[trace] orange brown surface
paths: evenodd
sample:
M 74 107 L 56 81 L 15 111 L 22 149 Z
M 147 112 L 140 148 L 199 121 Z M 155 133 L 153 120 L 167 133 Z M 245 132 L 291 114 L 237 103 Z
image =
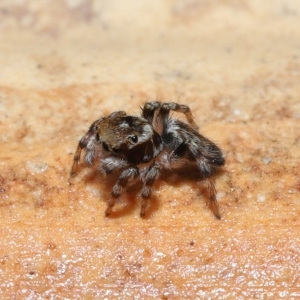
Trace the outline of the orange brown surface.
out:
M 26 1 L 2 1 L 0 5 L 0 138 L 1 142 L 0 163 L 0 294 L 2 299 L 276 299 L 296 299 L 300 297 L 300 179 L 299 175 L 300 143 L 300 7 L 296 1 L 153 1 L 46 1 Z M 216 177 L 217 196 L 222 218 L 217 221 L 207 206 L 203 186 L 193 177 L 166 176 L 157 181 L 146 219 L 139 218 L 138 189 L 132 187 L 124 195 L 109 219 L 103 215 L 113 182 L 83 165 L 72 186 L 67 182 L 78 140 L 96 118 L 116 110 L 123 110 L 136 115 L 140 113 L 139 105 L 156 98 L 163 101 L 177 101 L 190 106 L 201 133 L 217 143 L 225 151 L 227 164 Z

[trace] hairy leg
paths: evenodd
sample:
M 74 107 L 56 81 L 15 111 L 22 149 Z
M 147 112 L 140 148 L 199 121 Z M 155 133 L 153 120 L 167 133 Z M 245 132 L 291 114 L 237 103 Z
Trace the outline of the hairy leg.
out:
M 137 167 L 133 166 L 131 166 L 123 171 L 120 176 L 118 180 L 114 186 L 111 193 L 111 197 L 108 203 L 108 206 L 105 212 L 106 216 L 110 215 L 111 211 L 117 200 L 123 191 L 124 187 L 137 176 L 138 176 L 139 172 Z
M 82 141 L 81 139 L 78 144 L 77 149 L 74 156 L 72 167 L 70 173 L 70 177 L 74 177 L 77 172 L 78 168 L 78 164 L 80 160 L 81 152 L 86 146 Z
M 218 204 L 216 198 L 216 191 L 214 181 L 212 178 L 209 178 L 205 180 L 209 193 L 209 197 L 211 208 L 214 214 L 214 215 L 217 219 L 221 219 L 221 216 L 219 212 Z
M 179 104 L 174 102 L 169 102 L 171 103 L 162 103 L 161 106 L 160 113 L 164 115 L 166 114 L 168 116 L 170 111 L 174 111 L 176 112 L 183 113 L 186 117 L 188 121 L 188 122 L 194 129 L 198 130 L 198 126 L 197 125 L 194 121 L 190 108 L 188 106 Z
M 155 163 L 154 163 L 148 169 L 144 179 L 144 183 L 142 191 L 142 198 L 141 205 L 140 216 L 143 218 L 145 215 L 145 213 L 148 201 L 152 193 L 152 187 L 157 177 L 159 176 L 160 172 L 160 168 L 159 164 Z
M 157 101 L 149 101 L 151 102 L 146 102 L 143 108 L 142 109 L 142 117 L 146 119 L 148 122 L 149 123 L 153 125 L 153 121 L 155 112 L 157 110 L 161 107 L 161 102 Z
M 69 179 L 69 184 L 72 184 L 71 179 L 73 177 L 76 175 L 78 168 L 78 163 L 79 163 L 82 150 L 86 150 L 85 158 L 85 160 L 90 162 L 91 164 L 94 159 L 94 151 L 91 149 L 86 151 L 87 147 L 88 144 L 92 138 L 92 136 L 89 132 L 84 136 L 82 137 L 78 144 L 74 157 Z
M 101 122 L 102 118 L 96 120 L 90 127 L 88 131 L 80 140 L 78 144 L 77 149 L 74 156 L 73 163 L 70 173 L 70 177 L 72 177 L 77 173 L 79 160 L 80 162 L 81 151 L 87 148 L 89 143 L 93 142 L 98 125 Z M 93 159 L 92 151 L 91 149 L 86 153 L 87 159 L 85 160 L 91 160 L 91 164 Z
M 101 160 L 101 164 L 99 167 L 99 171 L 106 175 L 107 174 L 111 173 L 114 170 L 119 170 L 124 169 L 128 166 L 128 162 L 125 160 L 121 158 L 113 157 L 108 157 L 106 158 Z
M 209 161 L 202 155 L 200 151 L 191 151 L 191 142 L 186 142 L 188 143 L 183 143 L 179 145 L 177 149 L 173 150 L 169 157 L 170 169 L 176 169 L 181 167 L 187 163 L 196 163 L 198 169 L 200 174 L 200 178 L 204 181 L 208 191 L 209 196 L 210 206 L 214 214 L 217 219 L 221 219 L 217 202 L 216 197 L 216 191 L 214 183 L 213 175 L 215 171 L 214 166 L 211 165 Z M 191 160 L 191 156 L 189 159 L 186 155 L 187 152 L 194 156 L 194 160 Z

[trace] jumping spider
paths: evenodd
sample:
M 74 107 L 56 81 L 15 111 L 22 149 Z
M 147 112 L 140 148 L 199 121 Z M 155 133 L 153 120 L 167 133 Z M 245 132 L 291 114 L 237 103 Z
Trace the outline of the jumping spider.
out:
M 194 121 L 189 106 L 172 103 L 164 103 L 156 101 L 146 102 L 142 110 L 141 117 L 127 115 L 124 111 L 118 111 L 97 120 L 92 124 L 87 132 L 80 140 L 75 154 L 70 176 L 74 176 L 77 172 L 81 151 L 85 149 L 85 162 L 89 164 L 99 163 L 99 170 L 106 175 L 113 171 L 119 171 L 120 175 L 112 189 L 105 215 L 110 215 L 113 207 L 126 186 L 135 180 L 140 180 L 143 186 L 141 193 L 142 198 L 140 216 L 144 217 L 148 199 L 151 195 L 153 184 L 164 169 L 177 171 L 189 165 L 197 168 L 200 179 L 205 181 L 208 188 L 211 206 L 215 217 L 221 219 L 216 200 L 216 192 L 213 179 L 211 177 L 225 162 L 222 151 L 211 141 L 198 133 L 198 128 Z M 187 119 L 188 124 L 170 116 L 170 111 L 183 113 Z

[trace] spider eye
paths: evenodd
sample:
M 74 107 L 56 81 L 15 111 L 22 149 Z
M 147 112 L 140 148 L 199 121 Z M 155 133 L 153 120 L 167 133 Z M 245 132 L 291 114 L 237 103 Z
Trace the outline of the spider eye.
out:
M 119 153 L 120 151 L 120 149 L 118 148 L 113 147 L 112 149 L 114 153 Z
M 100 140 L 100 138 L 99 133 L 96 133 L 95 138 L 95 139 L 98 143 Z
M 104 142 L 102 142 L 102 146 L 104 150 L 108 152 L 109 150 L 109 149 L 108 145 Z
M 137 135 L 134 135 L 130 137 L 130 138 L 133 143 L 137 143 L 138 142 L 138 138 Z

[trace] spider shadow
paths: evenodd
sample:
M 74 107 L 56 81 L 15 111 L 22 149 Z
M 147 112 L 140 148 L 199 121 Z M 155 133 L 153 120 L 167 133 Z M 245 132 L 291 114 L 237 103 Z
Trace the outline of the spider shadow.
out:
M 127 215 L 135 210 L 138 203 L 139 205 L 142 198 L 140 194 L 143 186 L 141 182 L 138 181 L 125 188 L 114 206 L 109 218 L 119 218 Z M 111 197 L 111 192 L 113 187 L 119 178 L 120 172 L 114 172 L 106 176 L 100 173 L 96 169 L 92 169 L 84 175 L 81 180 L 87 185 L 92 185 L 92 186 L 101 190 L 101 195 L 100 200 L 106 203 L 107 206 L 108 201 Z M 152 213 L 159 209 L 159 202 L 156 196 L 152 195 L 148 201 L 148 205 L 144 219 L 148 219 Z M 155 188 L 156 186 L 161 184 L 155 183 Z M 121 203 L 121 206 L 117 205 Z
M 116 208 L 114 208 L 110 216 L 108 217 L 113 218 L 119 218 L 127 215 L 135 210 L 137 210 L 136 209 L 138 205 L 138 216 L 140 213 L 140 202 L 142 198 L 140 194 L 142 189 L 142 185 L 139 181 L 131 186 L 128 187 L 124 192 L 121 197 L 121 202 L 126 204 L 120 207 Z M 159 209 L 159 202 L 156 196 L 152 195 L 148 200 L 148 204 L 146 209 L 146 213 L 143 219 L 149 219 L 153 213 Z
M 188 186 L 195 190 L 195 198 L 204 198 L 205 204 L 211 212 L 213 212 L 212 203 L 210 199 L 210 193 L 207 184 L 206 185 L 205 180 L 201 175 L 196 167 L 181 168 L 179 172 L 174 172 L 175 174 L 171 171 L 164 171 L 161 178 L 169 185 L 174 187 L 179 188 L 183 186 Z M 218 169 L 212 177 L 209 177 L 214 181 L 216 181 L 218 177 L 222 176 L 226 172 L 222 169 Z M 198 199 L 201 200 L 203 199 Z
M 160 205 L 157 197 L 155 194 L 155 190 L 159 190 L 162 185 L 165 184 L 178 188 L 182 186 L 189 186 L 195 190 L 196 196 L 203 195 L 207 207 L 212 211 L 211 202 L 209 198 L 209 191 L 200 174 L 197 168 L 182 168 L 179 172 L 175 172 L 164 170 L 158 180 L 154 184 L 153 193 L 149 200 L 144 219 L 150 218 L 153 213 L 158 210 Z M 141 197 L 142 183 L 138 181 L 125 188 L 113 209 L 112 213 L 109 216 L 109 218 L 119 218 L 127 215 L 135 210 L 137 204 L 140 204 Z M 94 169 L 90 169 L 90 171 L 85 174 L 82 179 L 86 185 L 91 185 L 101 190 L 101 195 L 100 199 L 107 204 L 107 203 L 111 196 L 111 191 L 118 179 L 120 174 L 119 172 L 112 173 L 107 176 L 103 175 Z M 224 173 L 224 170 L 220 169 L 212 176 L 215 180 Z M 124 205 L 117 205 L 121 203 Z

